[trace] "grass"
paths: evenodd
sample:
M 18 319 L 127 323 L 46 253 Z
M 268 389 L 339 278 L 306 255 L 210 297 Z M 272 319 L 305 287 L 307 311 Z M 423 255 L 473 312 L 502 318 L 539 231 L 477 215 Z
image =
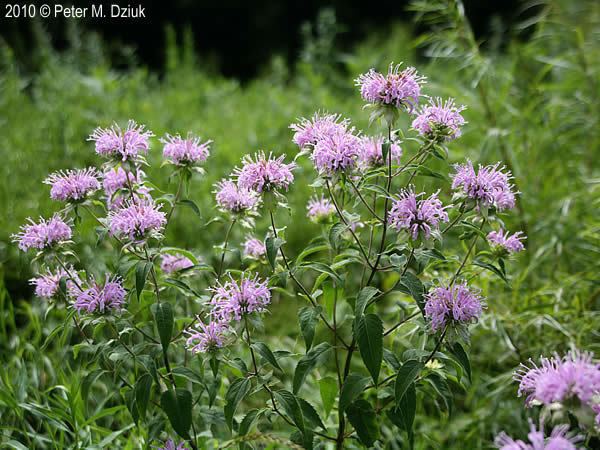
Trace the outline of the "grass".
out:
M 212 216 L 212 184 L 229 173 L 243 154 L 260 149 L 295 155 L 288 124 L 317 110 L 344 111 L 360 129 L 369 126 L 351 79 L 372 66 L 383 70 L 390 60 L 415 63 L 429 79 L 428 91 L 468 105 L 465 116 L 469 123 L 459 144 L 452 146 L 452 162 L 468 157 L 479 163 L 502 159 L 511 166 L 522 195 L 521 211 L 506 226 L 527 229 L 529 251 L 512 264 L 509 287 L 484 274 L 481 287 L 488 300 L 489 312 L 473 332 L 471 355 L 474 374 L 471 389 L 456 393 L 456 408 L 450 416 L 423 401 L 417 417 L 418 448 L 489 448 L 492 436 L 502 429 L 523 436 L 527 426 L 521 400 L 509 375 L 520 362 L 542 353 L 576 346 L 599 353 L 600 259 L 600 130 L 597 125 L 600 114 L 600 6 L 594 2 L 549 1 L 536 19 L 529 41 L 512 40 L 499 52 L 492 42 L 480 49 L 460 11 L 440 2 L 413 3 L 420 18 L 438 29 L 415 40 L 407 29 L 400 26 L 373 36 L 349 54 L 338 54 L 327 36 L 318 37 L 292 69 L 276 58 L 260 77 L 244 85 L 214 73 L 206 62 L 195 58 L 189 33 L 182 48 L 169 45 L 164 76 L 158 76 L 135 64 L 123 72 L 113 71 L 96 37 L 72 30 L 70 50 L 60 54 L 52 50 L 41 32 L 35 50 L 40 69 L 36 74 L 22 74 L 8 47 L 0 47 L 0 174 L 4 181 L 0 185 L 0 404 L 2 444 L 14 448 L 63 448 L 90 441 L 97 447 L 135 448 L 164 425 L 159 419 L 145 430 L 130 427 L 129 413 L 115 401 L 109 380 L 91 388 L 96 399 L 91 408 L 83 400 L 82 390 L 97 367 L 74 355 L 69 345 L 78 339 L 66 332 L 46 348 L 43 342 L 64 317 L 64 311 L 52 311 L 32 296 L 27 280 L 32 274 L 28 259 L 18 254 L 9 237 L 29 215 L 50 214 L 56 207 L 41 182 L 53 170 L 98 163 L 87 137 L 96 126 L 134 118 L 157 133 L 193 131 L 215 141 L 206 176 L 195 182 L 188 196 L 198 204 L 204 218 Z M 207 235 L 225 232 L 223 223 L 207 225 L 190 210 L 178 213 L 168 241 L 216 259 Z M 309 194 L 310 167 L 303 165 L 289 199 L 294 208 L 303 208 Z M 290 252 L 305 246 L 306 228 L 287 218 Z M 83 262 L 109 263 L 95 252 L 90 242 L 81 244 Z M 297 320 L 281 305 L 273 311 L 273 325 Z M 268 333 L 293 342 L 299 334 L 283 326 Z M 152 174 L 162 188 L 170 181 L 158 171 Z M 159 161 L 156 144 L 151 160 Z M 237 245 L 243 236 L 236 233 L 233 240 Z M 388 448 L 401 448 L 391 439 Z

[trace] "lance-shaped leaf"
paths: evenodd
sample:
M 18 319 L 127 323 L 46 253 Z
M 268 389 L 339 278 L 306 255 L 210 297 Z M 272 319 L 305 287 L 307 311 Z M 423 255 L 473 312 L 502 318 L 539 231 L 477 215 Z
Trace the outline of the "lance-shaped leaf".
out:
M 226 404 L 224 408 L 224 413 L 227 425 L 231 429 L 233 429 L 233 417 L 238 406 L 250 390 L 251 386 L 250 380 L 246 378 L 238 378 L 230 385 L 225 397 L 226 401 Z
M 363 399 L 360 399 L 350 404 L 346 411 L 346 415 L 358 434 L 359 439 L 365 446 L 369 447 L 373 446 L 379 435 L 379 427 L 377 423 L 377 415 L 370 403 Z
M 189 431 L 192 419 L 192 394 L 187 390 L 178 388 L 174 392 L 171 388 L 163 392 L 161 398 L 161 407 L 166 414 L 174 430 L 184 439 L 189 439 Z
M 381 320 L 376 314 L 368 314 L 361 317 L 356 325 L 355 330 L 356 338 L 359 347 L 360 353 L 364 363 L 372 377 L 375 384 L 377 383 L 383 356 L 383 325 Z
M 415 359 L 411 359 L 404 363 L 398 372 L 395 384 L 395 395 L 396 407 L 399 407 L 402 398 L 408 388 L 414 381 L 423 368 L 423 363 Z
M 331 345 L 327 342 L 323 342 L 310 350 L 307 354 L 302 357 L 298 363 L 294 374 L 293 385 L 293 392 L 297 393 L 304 382 L 308 374 L 317 364 L 322 357 L 331 349 Z

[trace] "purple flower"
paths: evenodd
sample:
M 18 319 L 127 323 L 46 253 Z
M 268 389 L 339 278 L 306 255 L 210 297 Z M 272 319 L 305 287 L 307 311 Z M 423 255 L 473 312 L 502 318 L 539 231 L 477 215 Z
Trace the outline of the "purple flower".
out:
M 343 132 L 347 130 L 349 123 L 348 119 L 341 119 L 341 116 L 337 114 L 323 114 L 315 113 L 312 119 L 301 118 L 297 124 L 290 125 L 290 128 L 295 131 L 292 141 L 302 149 L 309 146 L 314 146 L 319 139 L 337 132 Z
M 162 447 L 157 447 L 156 450 L 189 450 L 189 448 L 185 446 L 185 442 L 181 441 L 178 445 L 172 440 L 170 439 L 164 442 Z
M 223 180 L 218 183 L 215 186 L 217 190 L 215 191 L 217 204 L 222 211 L 237 213 L 244 213 L 255 209 L 258 205 L 260 198 L 254 191 L 244 188 L 240 188 L 236 183 L 231 180 Z
M 287 190 L 294 179 L 292 171 L 297 167 L 295 163 L 285 164 L 283 155 L 276 158 L 270 153 L 267 158 L 263 151 L 256 153 L 253 158 L 249 155 L 245 155 L 242 160 L 243 165 L 241 169 L 236 169 L 236 174 L 239 187 L 260 193 L 277 189 L 283 189 Z
M 68 271 L 72 274 L 74 273 L 75 281 L 69 278 L 69 274 L 65 270 L 61 268 L 54 272 L 47 270 L 46 273 L 41 274 L 37 277 L 30 279 L 30 284 L 35 286 L 35 295 L 41 298 L 50 299 L 56 296 L 60 288 L 60 279 L 66 278 L 67 295 L 74 296 L 78 294 L 79 290 L 77 286 L 80 282 L 79 278 L 71 266 Z
M 524 250 L 524 246 L 521 241 L 526 238 L 521 231 L 517 232 L 511 235 L 509 235 L 508 231 L 504 232 L 501 228 L 499 231 L 492 231 L 487 235 L 487 239 L 489 243 L 500 248 L 509 253 L 516 253 Z
M 362 98 L 367 102 L 375 104 L 392 105 L 399 108 L 405 108 L 411 113 L 418 103 L 421 92 L 421 86 L 424 82 L 425 78 L 417 74 L 416 69 L 409 67 L 400 72 L 400 64 L 394 66 L 392 62 L 389 67 L 388 72 L 386 76 L 372 69 L 366 73 L 359 76 L 355 81 L 357 86 L 359 86 Z
M 438 331 L 446 327 L 449 322 L 454 322 L 465 324 L 475 321 L 481 315 L 483 307 L 482 298 L 479 294 L 474 292 L 469 289 L 466 283 L 454 284 L 448 287 L 440 286 L 433 288 L 426 296 L 425 313 L 425 317 L 431 321 L 431 327 L 433 331 Z
M 266 248 L 264 242 L 260 240 L 253 237 L 249 236 L 245 241 L 243 245 L 244 247 L 243 253 L 246 257 L 258 259 L 266 254 Z
M 465 120 L 460 113 L 466 108 L 464 106 L 456 107 L 453 99 L 449 99 L 443 102 L 441 98 L 430 99 L 429 104 L 422 108 L 412 123 L 412 127 L 419 132 L 420 135 L 430 137 L 440 136 L 447 140 L 452 140 L 461 136 L 461 127 L 465 124 Z
M 122 285 L 121 279 L 117 277 L 111 277 L 107 273 L 104 286 L 102 286 L 93 281 L 89 287 L 78 294 L 73 306 L 80 314 L 85 313 L 103 313 L 121 309 L 126 295 L 126 292 Z
M 358 155 L 358 164 L 363 169 L 367 169 L 373 167 L 378 167 L 387 164 L 387 157 L 385 162 L 383 159 L 383 155 L 382 146 L 384 142 L 384 139 L 380 137 L 363 137 L 361 140 L 361 144 Z M 392 143 L 390 147 L 391 158 L 393 163 L 399 163 L 402 155 L 402 151 L 399 145 Z
M 105 129 L 97 127 L 87 140 L 95 142 L 96 153 L 102 156 L 109 157 L 116 157 L 124 160 L 133 159 L 141 153 L 147 154 L 149 147 L 149 138 L 154 136 L 152 132 L 145 129 L 145 125 L 139 125 L 134 121 L 130 119 L 126 130 L 122 130 L 116 123 L 110 128 Z
M 214 295 L 212 302 L 214 308 L 212 312 L 213 317 L 220 321 L 241 320 L 243 315 L 255 312 L 264 312 L 271 299 L 271 294 L 266 281 L 262 280 L 256 275 L 252 278 L 243 273 L 238 283 L 230 275 L 230 280 L 224 284 L 218 283 L 216 287 L 212 288 Z
M 467 161 L 467 163 L 462 165 L 458 164 L 454 165 L 456 172 L 453 176 L 452 188 L 461 190 L 470 198 L 475 200 L 488 207 L 493 206 L 500 210 L 513 208 L 515 204 L 515 195 L 512 191 L 513 185 L 510 183 L 511 175 L 509 171 L 503 172 L 504 167 L 499 168 L 500 162 L 493 165 L 485 166 L 480 165 L 476 173 L 471 161 Z
M 131 240 L 137 242 L 141 241 L 153 234 L 157 234 L 161 232 L 166 223 L 166 215 L 156 206 L 152 200 L 146 199 L 137 199 L 133 201 L 129 200 L 121 207 L 110 212 L 108 217 L 109 221 L 109 228 L 111 235 L 121 237 L 126 237 Z
M 21 227 L 21 232 L 12 235 L 13 241 L 18 242 L 18 246 L 23 252 L 33 248 L 41 250 L 55 245 L 62 242 L 70 239 L 72 235 L 71 229 L 58 215 L 54 215 L 51 219 L 47 220 L 40 218 L 38 224 L 31 219 L 28 219 L 28 223 Z
M 43 182 L 51 186 L 50 196 L 53 200 L 66 201 L 78 201 L 82 200 L 88 195 L 101 188 L 98 179 L 98 171 L 94 168 L 90 168 L 85 169 L 61 171 L 52 174 Z
M 127 188 L 129 183 L 133 184 L 141 183 L 144 173 L 138 170 L 137 176 L 130 172 L 125 170 L 121 167 L 116 168 L 112 168 L 106 171 L 103 175 L 103 187 L 106 195 L 110 197 L 119 190 Z
M 161 260 L 161 269 L 164 273 L 169 274 L 188 268 L 193 266 L 194 264 L 190 259 L 185 256 L 178 253 L 179 254 L 163 254 Z
M 179 165 L 189 165 L 200 162 L 205 162 L 209 155 L 209 147 L 212 142 L 211 140 L 201 143 L 200 138 L 191 136 L 186 139 L 181 138 L 179 135 L 173 136 L 167 134 L 161 141 L 164 145 L 163 156 L 174 164 Z
M 531 367 L 522 364 L 520 369 L 514 374 L 514 379 L 519 382 L 518 396 L 527 395 L 525 404 L 530 405 L 535 401 L 548 405 L 555 402 L 562 402 L 572 398 L 577 398 L 581 403 L 592 407 L 598 402 L 593 399 L 600 391 L 600 364 L 593 363 L 593 354 L 576 350 L 568 352 L 563 358 L 556 355 L 550 358 L 542 357 L 540 367 L 531 360 L 529 362 Z
M 494 443 L 499 450 L 577 450 L 576 445 L 582 442 L 582 437 L 569 432 L 569 425 L 558 425 L 552 430 L 550 436 L 546 437 L 544 433 L 543 421 L 538 429 L 531 420 L 530 422 L 530 431 L 528 435 L 529 442 L 525 442 L 521 440 L 515 440 L 503 432 L 497 436 Z
M 316 169 L 321 174 L 332 175 L 338 172 L 350 171 L 356 167 L 358 157 L 361 147 L 361 139 L 350 131 L 344 130 L 337 130 L 329 134 L 320 137 L 317 141 L 311 156 Z
M 225 323 L 217 321 L 212 321 L 207 324 L 204 324 L 199 317 L 198 322 L 193 330 L 185 332 L 188 336 L 186 343 L 189 350 L 194 354 L 211 352 L 224 346 L 226 334 L 228 330 L 228 327 Z
M 421 231 L 424 235 L 428 239 L 432 230 L 437 229 L 440 222 L 447 222 L 449 219 L 444 207 L 438 197 L 438 193 L 435 193 L 424 199 L 425 193 L 415 194 L 411 188 L 410 190 L 402 190 L 398 197 L 394 201 L 391 209 L 389 213 L 389 223 L 398 231 L 404 229 L 408 231 L 413 239 L 417 239 Z
M 336 211 L 334 206 L 332 202 L 327 198 L 323 196 L 319 197 L 313 196 L 309 201 L 307 205 L 307 217 L 312 221 L 316 223 L 323 223 L 327 221 Z

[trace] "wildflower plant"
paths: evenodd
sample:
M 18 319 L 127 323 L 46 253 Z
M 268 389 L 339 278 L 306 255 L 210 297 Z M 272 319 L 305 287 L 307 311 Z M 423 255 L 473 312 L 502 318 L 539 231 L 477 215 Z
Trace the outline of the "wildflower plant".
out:
M 214 186 L 214 208 L 196 217 L 199 231 L 214 235 L 214 250 L 201 256 L 188 249 L 167 246 L 169 226 L 185 205 L 198 214 L 200 209 L 186 194 L 191 184 L 205 182 L 199 165 L 210 166 L 209 141 L 169 134 L 161 140 L 163 165 L 177 186 L 159 187 L 148 181 L 143 169 L 162 156 L 153 150 L 153 132 L 131 120 L 126 127 L 99 128 L 90 136 L 100 157 L 98 167 L 79 172 L 65 171 L 49 178 L 54 197 L 66 203 L 52 218 L 28 223 L 13 237 L 22 251 L 35 250 L 39 275 L 32 281 L 39 296 L 69 311 L 63 327 L 76 333 L 78 352 L 98 364 L 99 372 L 90 371 L 90 384 L 103 375 L 114 384 L 136 425 L 145 429 L 145 444 L 160 448 L 210 448 L 220 443 L 251 449 L 253 432 L 289 448 L 364 448 L 385 440 L 385 431 L 397 427 L 400 439 L 409 447 L 417 438 L 412 427 L 416 413 L 427 404 L 449 411 L 453 390 L 470 381 L 469 330 L 485 313 L 486 303 L 477 286 L 483 270 L 508 282 L 505 258 L 522 250 L 524 237 L 520 232 L 510 235 L 501 219 L 516 203 L 510 174 L 498 163 L 475 170 L 471 162 L 451 166 L 452 148 L 466 123 L 452 100 L 437 100 L 421 109 L 423 78 L 414 69 L 391 65 L 386 75 L 372 70 L 357 78 L 360 94 L 374 112 L 369 130 L 358 130 L 339 114 L 319 112 L 290 126 L 290 146 L 299 147 L 296 157 L 258 151 L 241 159 L 241 164 Z M 112 263 L 85 267 L 77 256 L 78 243 L 83 239 L 80 213 L 96 223 L 97 243 L 110 252 Z M 297 256 L 287 249 L 285 221 L 290 219 L 307 223 L 307 230 L 320 230 Z M 270 336 L 273 305 L 298 312 L 298 323 L 286 325 L 291 340 Z M 286 194 L 302 181 L 298 173 L 312 173 L 314 194 L 308 204 L 289 205 Z M 399 116 L 405 115 L 414 126 L 407 130 L 396 129 Z M 441 163 L 451 175 L 437 173 Z M 555 435 L 576 442 L 560 430 Z

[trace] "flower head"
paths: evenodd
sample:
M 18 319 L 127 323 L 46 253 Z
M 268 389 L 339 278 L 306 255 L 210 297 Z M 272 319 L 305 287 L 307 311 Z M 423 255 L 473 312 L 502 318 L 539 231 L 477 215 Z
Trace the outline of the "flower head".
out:
M 323 196 L 319 197 L 313 196 L 309 201 L 307 205 L 307 217 L 312 221 L 316 223 L 322 223 L 327 221 L 335 212 L 335 208 L 332 202 L 327 198 Z
M 94 168 L 90 168 L 85 169 L 61 171 L 52 174 L 43 182 L 51 186 L 50 196 L 53 200 L 68 201 L 80 201 L 84 199 L 90 194 L 101 188 L 98 178 L 98 171 Z
M 190 259 L 183 255 L 178 253 L 176 254 L 163 254 L 161 258 L 161 269 L 164 273 L 169 274 L 188 268 L 193 266 L 194 264 Z
M 76 284 L 80 282 L 79 278 L 75 275 L 76 280 L 74 281 L 69 278 L 69 274 L 63 269 L 61 268 L 54 272 L 48 270 L 44 273 L 34 278 L 30 279 L 30 284 L 35 286 L 35 295 L 41 298 L 50 299 L 56 296 L 60 288 L 60 280 L 64 278 L 66 279 L 67 294 L 70 296 L 76 295 L 79 291 Z M 70 273 L 75 273 L 72 267 L 69 269 Z
M 216 189 L 215 193 L 217 204 L 222 211 L 237 213 L 247 212 L 255 209 L 258 205 L 260 199 L 255 191 L 239 187 L 233 180 L 223 180 L 215 185 Z
M 295 132 L 292 141 L 302 149 L 308 146 L 314 146 L 318 140 L 324 137 L 340 131 L 342 132 L 347 130 L 349 123 L 348 119 L 341 119 L 341 116 L 337 114 L 323 114 L 315 113 L 311 119 L 301 118 L 297 124 L 290 125 L 290 128 Z
M 453 176 L 452 188 L 461 190 L 470 198 L 479 202 L 483 205 L 489 207 L 493 206 L 500 210 L 513 208 L 515 204 L 515 195 L 512 190 L 514 186 L 510 183 L 511 175 L 509 171 L 503 171 L 504 167 L 499 168 L 500 164 L 499 162 L 493 165 L 485 166 L 480 165 L 476 173 L 471 160 L 466 163 L 461 165 L 457 163 L 454 167 L 456 172 Z
M 193 330 L 184 332 L 189 336 L 185 344 L 192 353 L 207 353 L 223 347 L 225 343 L 225 339 L 228 327 L 225 323 L 217 321 L 212 321 L 206 324 L 199 319 Z
M 251 258 L 258 259 L 262 257 L 266 254 L 266 248 L 264 242 L 251 236 L 248 236 L 243 245 L 244 247 L 243 252 L 244 256 Z
M 429 137 L 434 136 L 439 136 L 446 140 L 452 140 L 461 136 L 461 128 L 466 122 L 460 113 L 466 108 L 464 106 L 456 107 L 453 99 L 449 99 L 443 102 L 441 98 L 430 99 L 429 104 L 420 109 L 417 116 L 412 123 L 412 127 L 419 132 L 420 135 Z
M 361 147 L 361 139 L 352 133 L 353 130 L 347 130 L 337 130 L 322 136 L 316 142 L 311 158 L 318 172 L 322 174 L 331 175 L 338 172 L 350 171 L 356 167 L 358 157 Z
M 483 307 L 482 298 L 479 294 L 471 291 L 465 282 L 461 284 L 454 284 L 448 287 L 440 286 L 436 287 L 429 292 L 426 297 L 425 310 L 425 317 L 431 321 L 431 326 L 433 331 L 438 331 L 446 327 L 447 324 L 454 322 L 456 323 L 467 324 L 477 319 L 481 315 Z
M 212 301 L 213 307 L 212 316 L 221 321 L 228 321 L 233 320 L 240 321 L 245 314 L 249 314 L 253 312 L 264 312 L 271 299 L 271 294 L 266 281 L 259 279 L 258 274 L 253 277 L 242 274 L 241 278 L 237 283 L 230 275 L 230 280 L 223 284 L 219 283 L 212 289 L 214 296 Z
M 245 155 L 242 160 L 243 165 L 240 169 L 236 169 L 236 174 L 239 187 L 260 193 L 279 189 L 283 189 L 287 190 L 294 179 L 292 171 L 297 167 L 295 163 L 285 164 L 283 155 L 276 158 L 270 153 L 268 158 L 263 151 L 256 153 L 253 158 L 249 155 Z
M 185 446 L 185 442 L 181 442 L 177 444 L 171 439 L 168 440 L 164 442 L 162 447 L 157 447 L 156 450 L 189 450 L 189 448 Z
M 364 169 L 381 166 L 387 164 L 387 157 L 385 162 L 384 160 L 382 147 L 384 143 L 384 139 L 380 137 L 363 137 L 361 140 L 361 144 L 358 155 L 358 163 L 360 167 Z M 402 153 L 400 146 L 393 142 L 390 147 L 391 158 L 393 163 L 399 163 Z
M 413 190 L 403 190 L 393 203 L 389 215 L 389 223 L 398 231 L 404 229 L 408 231 L 413 239 L 418 239 L 419 233 L 423 233 L 427 239 L 430 235 L 432 230 L 437 229 L 440 222 L 447 222 L 449 219 L 444 207 L 438 197 L 438 193 L 434 193 L 425 199 L 425 193 L 415 194 Z
M 202 144 L 200 138 L 191 136 L 186 139 L 181 138 L 179 135 L 173 136 L 167 134 L 161 141 L 164 145 L 163 156 L 174 164 L 179 165 L 190 165 L 192 164 L 206 161 L 209 155 L 209 147 L 212 142 L 210 139 Z
M 138 242 L 143 240 L 152 234 L 156 234 L 161 232 L 166 223 L 166 216 L 152 200 L 148 199 L 127 200 L 122 207 L 114 210 L 109 213 L 109 228 L 111 235 L 121 237 L 126 237 L 132 241 Z
M 121 166 L 107 170 L 103 175 L 103 187 L 106 195 L 110 197 L 119 190 L 127 188 L 129 183 L 134 184 L 141 183 L 144 174 L 139 170 L 136 176 L 134 173 L 124 170 Z
M 563 357 L 556 355 L 550 358 L 541 358 L 540 367 L 530 360 L 530 366 L 524 365 L 515 373 L 514 379 L 519 382 L 518 396 L 526 395 L 526 404 L 530 405 L 535 401 L 548 405 L 555 402 L 562 402 L 571 398 L 577 398 L 581 403 L 593 407 L 597 402 L 593 399 L 600 391 L 600 364 L 593 363 L 593 354 L 575 350 L 569 352 Z
M 392 62 L 389 67 L 388 72 L 386 76 L 372 69 L 366 73 L 359 76 L 355 81 L 357 86 L 359 86 L 362 98 L 367 102 L 377 104 L 390 105 L 400 108 L 405 108 L 411 113 L 418 103 L 421 92 L 421 86 L 424 82 L 425 78 L 418 75 L 416 69 L 409 67 L 401 71 L 400 64 L 394 66 Z
M 517 232 L 511 235 L 509 235 L 508 231 L 504 232 L 501 228 L 499 231 L 492 231 L 487 235 L 487 239 L 489 243 L 496 247 L 500 248 L 509 253 L 516 253 L 524 250 L 524 246 L 521 241 L 527 239 L 522 232 Z
M 58 215 L 54 215 L 51 219 L 47 220 L 41 218 L 37 223 L 29 218 L 27 223 L 21 227 L 21 232 L 12 235 L 13 241 L 18 242 L 18 246 L 22 251 L 26 251 L 30 249 L 42 249 L 51 247 L 62 242 L 70 239 L 72 235 L 72 230 Z
M 128 123 L 127 129 L 123 130 L 116 124 L 109 128 L 104 129 L 99 127 L 91 134 L 88 140 L 95 142 L 96 153 L 102 156 L 121 158 L 123 161 L 135 158 L 141 153 L 147 154 L 149 147 L 149 138 L 153 136 L 152 132 L 145 129 L 145 125 L 139 125 L 131 119 Z
M 499 450 L 577 450 L 576 445 L 582 442 L 582 437 L 569 432 L 569 425 L 557 425 L 551 432 L 550 436 L 545 437 L 543 422 L 540 423 L 539 430 L 532 421 L 530 421 L 530 430 L 527 443 L 521 440 L 515 440 L 503 432 L 498 435 L 494 442 L 496 446 Z
M 122 285 L 121 279 L 117 277 L 111 277 L 107 274 L 103 286 L 93 281 L 89 287 L 81 291 L 77 296 L 73 306 L 79 313 L 103 313 L 121 309 L 126 295 L 126 292 Z

